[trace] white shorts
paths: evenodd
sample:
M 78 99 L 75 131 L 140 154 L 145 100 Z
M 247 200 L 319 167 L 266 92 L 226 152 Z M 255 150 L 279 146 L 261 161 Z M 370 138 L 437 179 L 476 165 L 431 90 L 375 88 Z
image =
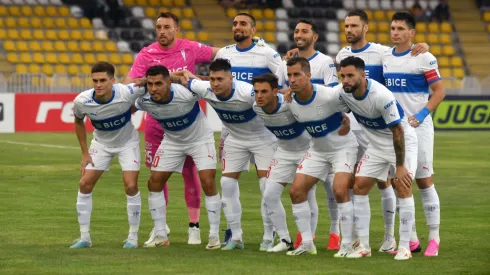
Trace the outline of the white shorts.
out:
M 271 141 L 265 141 L 259 144 L 255 143 L 249 143 L 242 141 L 237 141 L 229 135 L 225 141 L 222 159 L 222 173 L 227 173 L 249 171 L 251 157 L 253 156 L 257 170 L 262 170 L 267 171 L 277 146 L 277 142 L 273 140 Z
M 347 148 L 328 153 L 324 152 L 318 152 L 310 149 L 305 155 L 298 167 L 296 173 L 302 173 L 316 178 L 323 181 L 325 180 L 330 172 L 336 173 L 340 172 L 353 173 L 354 166 L 356 162 L 357 152 L 357 148 Z
M 434 174 L 433 167 L 434 136 L 434 130 L 432 118 L 429 114 L 424 120 L 422 124 L 418 126 L 415 130 L 418 140 L 418 153 L 417 160 L 418 162 L 416 171 L 415 176 L 416 179 L 429 178 Z
M 385 182 L 388 178 L 392 178 L 395 173 L 396 165 L 396 157 L 394 152 L 386 152 L 378 150 L 368 146 L 368 148 L 358 164 L 356 172 L 356 177 L 366 177 L 375 178 Z M 405 157 L 405 164 L 408 171 L 412 175 L 414 175 L 416 170 L 417 164 L 417 152 L 414 147 L 413 150 L 406 150 Z
M 356 139 L 359 145 L 358 148 L 358 150 L 356 162 L 357 163 L 359 162 L 361 158 L 364 154 L 369 144 L 369 142 L 364 131 L 365 130 L 360 129 L 358 130 L 352 130 L 352 131 L 356 137 Z
M 279 146 L 276 151 L 270 164 L 269 170 L 267 176 L 269 180 L 279 183 L 292 183 L 294 179 L 298 165 L 299 165 L 305 155 L 306 151 L 288 151 L 284 150 Z
M 196 166 L 198 171 L 205 170 L 216 170 L 216 151 L 214 143 L 184 144 L 177 145 L 174 143 L 169 143 L 164 139 L 160 145 L 154 157 L 151 169 L 153 171 L 157 171 L 176 172 L 181 173 L 187 156 L 191 156 Z
M 122 171 L 140 171 L 140 158 L 139 137 L 138 140 L 129 142 L 125 146 L 121 147 L 109 147 L 105 146 L 94 140 L 91 141 L 89 152 L 93 162 L 94 166 L 90 164 L 86 165 L 86 169 L 94 170 L 98 170 L 109 171 L 109 167 L 112 160 L 115 155 L 117 155 Z

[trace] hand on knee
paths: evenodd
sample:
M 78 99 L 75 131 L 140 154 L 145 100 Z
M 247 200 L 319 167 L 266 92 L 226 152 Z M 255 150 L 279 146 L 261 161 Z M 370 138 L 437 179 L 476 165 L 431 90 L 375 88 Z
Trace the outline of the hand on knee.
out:
M 412 192 L 411 188 L 408 187 L 401 183 L 396 185 L 396 189 L 398 198 L 407 198 L 412 196 Z

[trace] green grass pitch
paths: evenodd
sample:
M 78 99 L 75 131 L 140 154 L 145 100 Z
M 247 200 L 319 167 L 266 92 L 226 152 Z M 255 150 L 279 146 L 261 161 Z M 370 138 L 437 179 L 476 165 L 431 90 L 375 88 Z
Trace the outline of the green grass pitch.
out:
M 371 237 L 372 257 L 355 260 L 333 258 L 333 253 L 324 249 L 328 238 L 329 220 L 323 187 L 317 188 L 320 213 L 316 244 L 318 256 L 289 257 L 283 254 L 268 254 L 258 251 L 262 230 L 260 211 L 260 192 L 254 169 L 242 175 L 240 181 L 245 251 L 206 251 L 204 247 L 207 242 L 208 228 L 204 199 L 202 203 L 201 228 L 202 246 L 190 246 L 186 244 L 188 219 L 183 193 L 183 183 L 180 175 L 176 174 L 170 180 L 170 202 L 168 210 L 168 222 L 172 232 L 170 237 L 171 245 L 165 248 L 125 250 L 122 246 L 128 230 L 125 195 L 118 163 L 114 161 L 109 172 L 102 177 L 95 189 L 91 232 L 93 247 L 89 249 L 69 250 L 72 241 L 79 236 L 75 205 L 78 186 L 80 153 L 75 134 L 15 133 L 17 134 L 0 134 L 0 274 L 327 274 L 490 274 L 490 145 L 490 132 L 437 132 L 435 140 L 435 182 L 441 201 L 441 245 L 439 257 L 427 258 L 420 253 L 414 254 L 413 260 L 397 263 L 392 256 L 376 252 L 383 235 L 383 227 L 379 192 L 375 188 L 371 193 Z M 139 180 L 143 203 L 139 242 L 141 247 L 153 225 L 148 211 L 146 182 L 149 174 L 148 169 L 142 168 Z M 419 193 L 415 187 L 417 229 L 424 250 L 427 244 L 427 231 Z M 297 228 L 291 218 L 291 203 L 285 191 L 282 199 L 287 212 L 290 232 L 295 233 Z M 70 147 L 65 149 L 35 145 L 46 144 Z M 225 220 L 222 214 L 221 228 L 225 228 Z

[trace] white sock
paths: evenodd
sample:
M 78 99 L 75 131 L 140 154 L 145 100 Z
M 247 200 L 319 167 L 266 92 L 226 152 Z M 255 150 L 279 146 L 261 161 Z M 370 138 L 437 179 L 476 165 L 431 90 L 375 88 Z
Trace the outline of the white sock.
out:
M 272 221 L 269 215 L 267 215 L 268 211 L 267 206 L 264 199 L 264 193 L 266 188 L 266 184 L 267 178 L 263 177 L 259 179 L 259 180 L 261 195 L 261 214 L 262 216 L 264 229 L 263 240 L 268 240 L 272 241 L 273 239 L 273 235 L 274 229 Z
M 90 220 L 92 209 L 92 193 L 84 194 L 78 191 L 77 201 L 76 206 L 78 214 L 78 220 L 80 228 L 81 235 L 81 239 L 91 242 L 90 235 Z
M 438 244 L 440 241 L 439 235 L 440 215 L 440 203 L 438 195 L 434 185 L 430 187 L 425 189 L 420 189 L 424 211 L 428 228 L 429 228 L 429 240 L 434 239 Z
M 368 248 L 370 247 L 369 242 L 369 234 L 370 218 L 371 214 L 370 210 L 369 197 L 366 195 L 355 195 L 354 204 L 354 220 L 357 227 L 359 238 L 361 243 L 364 247 Z
M 410 236 L 412 229 L 415 214 L 414 201 L 413 196 L 406 198 L 399 198 L 398 203 L 399 201 L 399 207 L 400 211 L 399 215 L 400 223 L 399 232 L 400 238 L 399 243 L 399 247 L 403 247 L 409 250 L 409 246 Z
M 205 206 L 207 210 L 208 215 L 208 219 L 210 226 L 210 230 L 209 235 L 218 236 L 219 232 L 220 218 L 221 199 L 219 193 L 213 196 L 206 196 L 205 199 Z
M 166 201 L 164 196 L 163 191 L 157 192 L 153 192 L 149 191 L 148 200 L 149 208 L 151 216 L 154 222 L 155 232 L 156 235 L 159 236 L 167 237 L 166 226 Z
M 278 183 L 268 180 L 267 182 L 265 191 L 263 196 L 267 209 L 267 214 L 270 218 L 273 224 L 280 239 L 284 239 L 288 242 L 291 242 L 286 220 L 286 215 L 284 207 L 281 201 L 281 195 L 285 187 Z
M 232 239 L 242 241 L 242 236 L 241 219 L 242 211 L 241 204 L 239 198 L 239 188 L 238 181 L 235 179 L 227 177 L 221 177 L 220 181 L 222 190 L 222 206 L 225 217 L 230 228 L 232 232 Z
M 339 226 L 340 218 L 339 210 L 337 204 L 333 190 L 333 184 L 334 174 L 332 173 L 327 176 L 327 177 L 323 184 L 325 191 L 326 191 L 327 205 L 330 217 L 330 234 L 334 233 L 335 234 L 339 235 L 340 234 L 340 230 Z
M 396 202 L 396 198 L 395 193 L 391 185 L 386 188 L 379 190 L 381 194 L 382 208 L 384 218 L 384 222 L 385 234 L 384 239 L 393 239 L 394 237 L 395 216 Z
M 357 227 L 355 223 L 353 223 L 352 230 L 352 239 L 354 240 L 358 239 L 358 236 Z M 353 206 L 354 204 L 354 195 L 355 197 L 353 190 L 354 189 L 349 189 L 349 196 L 352 203 Z
M 414 242 L 418 241 L 418 238 L 416 228 L 416 224 L 415 217 L 414 215 L 412 227 L 410 235 L 410 242 Z M 400 214 L 399 201 L 399 200 L 397 197 L 396 204 L 396 211 L 399 215 Z
M 301 234 L 303 243 L 308 245 L 309 243 L 313 243 L 313 237 L 311 233 L 311 212 L 308 201 L 306 201 L 301 203 L 292 205 L 293 213 L 294 218 L 297 226 Z
M 318 224 L 318 220 L 319 212 L 318 205 L 316 199 L 316 185 L 313 185 L 311 189 L 308 191 L 307 198 L 311 213 L 310 225 L 312 232 L 312 236 L 315 236 L 316 230 Z
M 137 240 L 138 238 L 138 232 L 140 223 L 141 211 L 141 198 L 139 190 L 136 195 L 132 196 L 127 195 L 127 208 L 129 228 L 129 232 L 128 239 L 132 239 Z
M 349 246 L 352 242 L 352 237 L 354 214 L 354 209 L 353 205 L 351 201 L 347 201 L 349 202 L 342 203 L 338 203 L 338 206 L 341 217 L 340 219 L 341 227 L 342 244 L 349 244 Z

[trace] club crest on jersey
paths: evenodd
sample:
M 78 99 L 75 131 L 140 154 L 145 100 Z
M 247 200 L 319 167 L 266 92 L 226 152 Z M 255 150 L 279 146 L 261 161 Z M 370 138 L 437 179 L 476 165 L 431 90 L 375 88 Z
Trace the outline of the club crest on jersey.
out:
M 184 49 L 183 49 L 180 51 L 183 58 L 184 62 L 186 62 L 186 54 Z
M 319 116 L 322 116 L 324 114 L 323 107 L 321 106 L 317 106 L 317 112 Z

